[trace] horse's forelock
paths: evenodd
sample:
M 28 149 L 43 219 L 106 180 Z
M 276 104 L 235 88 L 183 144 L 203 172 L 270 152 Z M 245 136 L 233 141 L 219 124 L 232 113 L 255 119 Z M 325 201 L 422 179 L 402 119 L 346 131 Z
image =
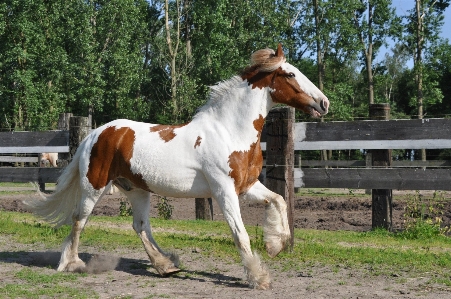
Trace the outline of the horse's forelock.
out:
M 267 48 L 266 49 L 262 49 L 255 52 L 251 55 L 251 62 L 252 66 L 256 67 L 260 72 L 271 72 L 279 68 L 286 60 L 284 56 L 276 56 L 274 50 Z

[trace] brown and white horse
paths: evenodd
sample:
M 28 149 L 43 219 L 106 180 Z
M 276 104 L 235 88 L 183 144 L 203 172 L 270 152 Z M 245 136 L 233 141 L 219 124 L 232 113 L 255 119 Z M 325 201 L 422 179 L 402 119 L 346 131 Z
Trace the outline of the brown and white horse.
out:
M 330 101 L 295 67 L 286 62 L 280 43 L 277 50 L 265 49 L 255 52 L 251 58 L 252 65 L 246 68 L 241 74 L 212 87 L 209 100 L 187 124 L 174 126 L 150 124 L 121 119 L 110 122 L 98 128 L 88 135 L 79 147 L 73 159 L 59 179 L 55 192 L 50 195 L 42 195 L 42 199 L 26 203 L 37 213 L 56 225 L 71 224 L 72 230 L 63 245 L 58 271 L 72 271 L 84 269 L 85 263 L 78 257 L 78 247 L 80 234 L 94 206 L 113 183 L 129 198 L 133 211 L 133 227 L 141 240 L 154 268 L 163 276 L 179 271 L 175 257 L 161 250 L 152 236 L 149 220 L 151 191 L 165 196 L 189 198 L 204 198 L 213 197 L 217 201 L 230 228 L 237 248 L 241 256 L 250 286 L 259 289 L 270 289 L 269 273 L 251 249 L 249 237 L 244 227 L 239 208 L 239 200 L 253 201 L 265 205 L 264 239 L 268 255 L 273 257 L 283 250 L 290 236 L 284 199 L 261 184 L 258 179 L 263 162 L 260 144 L 261 132 L 268 112 L 276 104 L 286 104 L 299 109 L 316 118 L 327 113 Z

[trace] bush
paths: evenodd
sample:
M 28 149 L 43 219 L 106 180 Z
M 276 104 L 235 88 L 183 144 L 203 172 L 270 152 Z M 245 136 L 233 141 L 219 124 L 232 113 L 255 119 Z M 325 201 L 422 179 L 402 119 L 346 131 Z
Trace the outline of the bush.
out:
M 172 215 L 173 207 L 169 202 L 170 200 L 165 197 L 159 196 L 159 203 L 157 204 L 158 214 L 159 217 L 166 220 L 171 219 Z
M 130 207 L 128 201 L 124 200 L 121 200 L 120 203 L 119 212 L 119 216 L 125 217 L 128 216 L 132 216 L 133 214 L 132 208 Z
M 449 227 L 443 225 L 443 221 L 442 219 L 444 207 L 444 197 L 442 193 L 434 192 L 433 197 L 431 198 L 425 198 L 417 191 L 415 195 L 411 195 L 407 197 L 407 203 L 404 215 L 405 230 L 399 235 L 408 239 L 419 239 L 432 238 L 441 235 L 445 235 L 450 231 Z

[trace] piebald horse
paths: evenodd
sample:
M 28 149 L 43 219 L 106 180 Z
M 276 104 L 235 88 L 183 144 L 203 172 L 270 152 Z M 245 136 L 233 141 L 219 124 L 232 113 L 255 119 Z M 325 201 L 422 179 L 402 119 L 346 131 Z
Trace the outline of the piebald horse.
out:
M 179 271 L 176 257 L 163 251 L 157 244 L 152 235 L 149 220 L 151 192 L 170 197 L 195 198 L 213 197 L 217 202 L 229 226 L 242 260 L 249 285 L 258 289 L 269 289 L 271 285 L 269 273 L 260 261 L 258 255 L 252 252 L 249 238 L 242 221 L 239 205 L 239 199 L 261 203 L 265 208 L 264 241 L 268 255 L 273 258 L 284 249 L 290 237 L 285 201 L 281 196 L 267 189 L 258 179 L 263 163 L 260 141 L 262 129 L 268 112 L 275 104 L 286 104 L 301 110 L 314 117 L 320 117 L 328 112 L 329 102 L 326 96 L 295 67 L 286 62 L 280 43 L 277 50 L 261 49 L 251 55 L 251 64 L 242 73 L 212 87 L 208 101 L 195 115 L 189 123 L 176 126 L 145 123 L 122 119 L 110 122 L 94 130 L 82 141 L 73 158 L 60 177 L 54 193 L 47 195 L 41 194 L 41 199 L 27 202 L 34 212 L 56 225 L 71 224 L 73 228 L 64 242 L 57 271 L 81 271 L 86 265 L 78 256 L 79 237 L 95 205 L 113 183 L 127 196 L 131 204 L 133 213 L 133 227 L 140 238 L 153 266 L 162 277 Z

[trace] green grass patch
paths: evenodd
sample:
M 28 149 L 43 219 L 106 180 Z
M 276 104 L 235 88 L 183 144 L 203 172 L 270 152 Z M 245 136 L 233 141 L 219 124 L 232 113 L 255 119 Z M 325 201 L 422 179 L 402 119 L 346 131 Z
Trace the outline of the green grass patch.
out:
M 31 299 L 36 298 L 88 298 L 96 298 L 99 296 L 92 291 L 86 288 L 71 287 L 64 284 L 66 282 L 72 282 L 77 281 L 82 274 L 59 273 L 51 274 L 44 274 L 42 271 L 29 268 L 23 268 L 14 274 L 14 282 L 12 283 L 0 284 L 0 298 L 27 298 Z
M 30 183 L 26 182 L 28 183 L 23 183 L 7 182 L 0 182 L 0 187 L 31 187 Z
M 372 275 L 385 275 L 390 276 L 396 273 L 404 273 L 408 277 L 418 277 L 423 275 L 431 278 L 431 282 L 447 285 L 451 285 L 450 275 L 451 263 L 451 239 L 442 235 L 432 235 L 426 238 L 407 238 L 402 234 L 390 233 L 384 230 L 377 230 L 369 232 L 329 231 L 295 229 L 295 244 L 292 252 L 285 252 L 269 263 L 285 271 L 299 271 L 308 272 L 310 267 L 323 266 L 333 269 L 349 268 L 367 272 Z M 163 248 L 189 252 L 194 248 L 200 248 L 202 254 L 238 262 L 239 258 L 228 227 L 225 222 L 190 220 L 165 220 L 151 218 L 155 239 Z M 139 239 L 131 227 L 132 217 L 92 217 L 81 237 L 81 245 L 95 246 L 100 251 L 122 248 L 144 250 Z M 19 243 L 31 243 L 40 242 L 50 247 L 59 246 L 70 231 L 70 226 L 55 229 L 28 214 L 0 211 L 0 234 L 9 234 Z M 254 249 L 261 253 L 263 259 L 268 259 L 264 253 L 261 228 L 250 226 L 247 228 Z M 183 253 L 180 254 L 183 262 Z

